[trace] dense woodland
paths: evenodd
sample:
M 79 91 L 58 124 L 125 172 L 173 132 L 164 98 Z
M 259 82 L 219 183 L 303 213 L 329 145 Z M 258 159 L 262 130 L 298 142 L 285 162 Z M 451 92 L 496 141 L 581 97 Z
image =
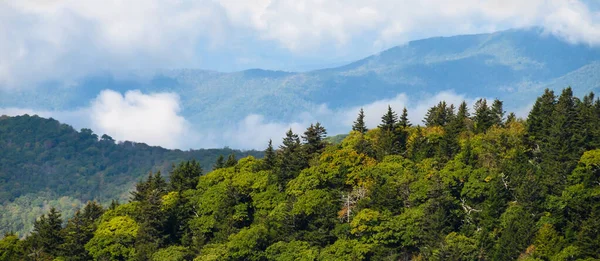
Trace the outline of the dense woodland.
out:
M 63 217 L 72 217 L 77 207 L 85 205 L 85 201 L 92 200 L 107 204 L 113 199 L 127 200 L 129 190 L 150 171 L 169 171 L 174 163 L 195 159 L 205 168 L 210 167 L 219 156 L 234 154 L 238 157 L 253 156 L 262 158 L 262 152 L 252 151 L 241 152 L 228 149 L 210 149 L 183 151 L 150 146 L 143 143 L 126 142 L 117 142 L 108 135 L 98 136 L 89 129 L 75 130 L 70 126 L 51 119 L 25 115 L 14 117 L 0 116 L 0 234 L 11 231 L 24 235 L 32 230 L 34 221 L 51 207 L 55 207 L 63 213 Z
M 301 135 L 288 131 L 280 148 L 275 148 L 269 143 L 262 160 L 251 156 L 237 160 L 233 157 L 218 159 L 211 169 L 202 168 L 198 161 L 183 161 L 168 173 L 152 172 L 135 186 L 127 202 L 115 202 L 105 207 L 91 200 L 65 224 L 62 214 L 53 209 L 36 221 L 33 233 L 23 240 L 9 233 L 0 242 L 0 260 L 384 260 L 594 260 L 600 258 L 600 103 L 592 93 L 579 100 L 568 87 L 558 95 L 548 89 L 538 99 L 526 120 L 516 118 L 514 114 L 505 115 L 501 101 L 478 100 L 471 110 L 464 102 L 456 106 L 443 101 L 430 109 L 422 123 L 411 123 L 405 108 L 399 115 L 390 107 L 377 129 L 366 129 L 362 109 L 349 135 L 339 144 L 325 143 L 326 129 L 319 124 L 312 125 Z

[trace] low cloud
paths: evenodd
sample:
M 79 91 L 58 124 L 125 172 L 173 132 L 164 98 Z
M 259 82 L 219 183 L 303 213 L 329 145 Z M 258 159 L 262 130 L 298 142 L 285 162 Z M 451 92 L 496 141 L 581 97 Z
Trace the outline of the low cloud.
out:
M 41 111 L 18 108 L 0 108 L 0 114 L 11 115 L 20 115 L 27 114 L 56 119 L 64 123 L 72 125 L 77 129 L 82 128 L 90 128 L 97 134 L 106 134 L 120 141 L 127 140 L 146 143 L 169 148 L 182 148 L 198 143 L 198 136 L 193 132 L 189 123 L 179 114 L 181 110 L 178 95 L 171 93 L 155 93 L 145 94 L 139 91 L 129 91 L 123 94 L 110 90 L 104 90 L 92 101 L 89 107 L 81 108 L 71 111 Z
M 408 111 L 409 119 L 413 125 L 423 125 L 422 121 L 428 109 L 443 100 L 457 107 L 462 101 L 466 101 L 471 111 L 474 104 L 479 97 L 470 97 L 450 90 L 424 96 L 412 97 L 402 93 L 390 99 L 379 100 L 360 106 L 335 110 L 330 109 L 325 105 L 316 106 L 313 110 L 301 113 L 295 119 L 279 120 L 267 119 L 263 115 L 253 114 L 247 115 L 244 119 L 227 129 L 210 128 L 190 124 L 181 114 L 183 109 L 180 104 L 178 95 L 171 93 L 153 93 L 145 94 L 139 91 L 129 91 L 123 94 L 110 90 L 104 90 L 86 107 L 71 111 L 40 111 L 18 108 L 0 108 L 0 114 L 13 115 L 36 114 L 42 117 L 51 117 L 78 128 L 91 128 L 96 134 L 107 134 L 120 141 L 129 140 L 170 148 L 185 149 L 212 148 L 226 146 L 237 149 L 264 149 L 271 138 L 275 147 L 279 146 L 286 132 L 290 129 L 300 136 L 311 123 L 320 122 L 326 127 L 330 135 L 348 133 L 361 107 L 365 111 L 367 127 L 374 128 L 379 124 L 389 105 L 400 115 L 405 106 Z M 526 118 L 532 104 L 520 107 L 514 104 L 505 103 L 505 110 L 514 112 L 520 117 Z
M 117 92 L 109 90 L 104 90 L 98 96 L 92 103 L 89 109 L 92 126 L 95 131 L 108 134 L 119 140 L 129 140 L 147 142 L 169 148 L 180 148 L 188 142 L 184 139 L 191 137 L 190 127 L 188 122 L 179 114 L 181 110 L 179 103 L 179 98 L 176 94 L 170 93 L 158 93 L 144 94 L 139 91 L 128 91 L 123 95 Z

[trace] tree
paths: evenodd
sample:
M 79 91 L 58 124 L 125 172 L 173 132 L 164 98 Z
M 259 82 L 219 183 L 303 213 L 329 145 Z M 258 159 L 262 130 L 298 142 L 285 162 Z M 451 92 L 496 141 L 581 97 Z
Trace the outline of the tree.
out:
M 424 122 L 425 126 L 429 127 L 438 126 L 446 126 L 454 117 L 454 106 L 452 105 L 448 106 L 445 101 L 442 101 L 429 109 L 425 116 Z
M 305 143 L 304 145 L 307 155 L 311 155 L 322 152 L 326 145 L 323 139 L 324 139 L 327 133 L 326 129 L 318 122 L 315 125 L 311 124 L 304 133 L 302 137 Z
M 278 170 L 276 179 L 278 184 L 282 187 L 290 179 L 296 176 L 301 170 L 307 166 L 307 163 L 298 135 L 294 133 L 290 128 L 283 139 L 282 145 L 280 145 L 278 157 Z
M 64 241 L 64 236 L 62 232 L 62 223 L 61 214 L 53 207 L 51 207 L 47 215 L 42 216 L 35 222 L 32 234 L 29 238 L 32 242 L 31 246 L 33 251 L 40 251 L 55 257 L 61 253 L 59 247 Z
M 237 164 L 237 160 L 235 154 L 236 153 L 231 153 L 228 157 L 226 163 L 225 161 L 224 167 L 233 167 Z
M 491 112 L 493 119 L 493 125 L 502 126 L 503 126 L 504 122 L 504 116 L 505 112 L 503 109 L 503 102 L 497 99 L 495 99 L 493 103 L 491 108 Z
M 391 106 L 388 105 L 388 109 L 386 113 L 382 116 L 382 121 L 380 125 L 378 126 L 381 130 L 386 131 L 393 131 L 395 128 L 398 121 L 398 117 L 396 113 L 392 110 Z
M 550 135 L 550 129 L 553 124 L 552 122 L 553 118 L 554 109 L 556 102 L 556 98 L 553 91 L 546 89 L 544 93 L 541 97 L 538 97 L 531 110 L 527 119 L 527 129 L 529 136 L 530 140 L 537 146 L 543 143 L 546 143 Z
M 225 165 L 224 159 L 223 155 L 219 155 L 219 156 L 216 161 L 214 165 L 213 166 L 213 170 L 220 169 L 224 167 Z
M 75 261 L 80 260 L 82 261 L 91 259 L 91 257 L 85 249 L 85 244 L 90 241 L 93 237 L 94 232 L 97 228 L 95 222 L 103 213 L 104 211 L 101 205 L 94 201 L 89 201 L 82 211 L 77 211 L 73 217 L 68 222 L 64 230 L 64 234 L 65 238 L 64 242 L 60 247 L 62 256 L 69 260 Z
M 404 107 L 403 110 L 402 115 L 400 117 L 399 126 L 403 128 L 406 128 L 411 126 L 411 124 L 408 118 L 408 115 L 406 107 Z
M 269 170 L 274 168 L 276 164 L 276 156 L 275 151 L 272 145 L 272 140 L 270 139 L 268 143 L 268 146 L 265 151 L 265 155 L 263 159 L 263 168 Z
M 362 133 L 360 134 L 365 134 L 368 130 L 364 121 L 365 116 L 364 113 L 363 108 L 361 108 L 359 112 L 358 116 L 352 127 L 352 130 L 355 131 Z
M 193 160 L 191 161 L 181 162 L 178 166 L 173 168 L 173 169 L 170 173 L 170 190 L 175 191 L 181 192 L 186 190 L 195 188 L 198 183 L 199 178 L 202 174 L 202 169 L 199 162 Z
M 491 109 L 488 107 L 486 99 L 480 99 L 474 104 L 475 114 L 473 118 L 474 124 L 474 129 L 475 133 L 485 133 L 494 123 L 494 117 Z

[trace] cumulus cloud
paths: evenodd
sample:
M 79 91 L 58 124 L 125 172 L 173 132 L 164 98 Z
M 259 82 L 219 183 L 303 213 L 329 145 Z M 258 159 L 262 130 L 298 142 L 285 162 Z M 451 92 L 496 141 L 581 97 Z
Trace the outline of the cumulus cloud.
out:
M 85 75 L 98 71 L 149 70 L 164 68 L 198 67 L 212 69 L 237 69 L 241 66 L 266 67 L 274 64 L 285 66 L 283 61 L 302 61 L 315 64 L 358 58 L 413 39 L 432 36 L 487 32 L 516 27 L 543 26 L 548 33 L 557 34 L 572 43 L 600 44 L 600 12 L 581 0 L 465 0 L 457 1 L 435 0 L 379 0 L 369 1 L 347 0 L 259 0 L 237 1 L 227 0 L 193 1 L 181 0 L 83 1 L 73 0 L 51 1 L 0 1 L 0 87 L 16 88 L 50 80 L 72 82 Z
M 101 133 L 106 133 L 118 140 L 127 140 L 147 142 L 169 148 L 179 148 L 183 146 L 188 142 L 194 142 L 184 140 L 191 138 L 190 128 L 189 124 L 179 113 L 181 109 L 178 95 L 171 93 L 162 93 L 144 94 L 139 91 L 128 91 L 123 95 L 117 92 L 109 90 L 106 90 L 101 92 L 97 98 L 93 101 L 89 109 L 89 115 L 93 129 Z
M 129 91 L 123 94 L 110 90 L 104 90 L 93 100 L 89 106 L 71 111 L 43 111 L 19 108 L 0 108 L 0 114 L 13 116 L 27 114 L 56 119 L 73 126 L 77 129 L 82 128 L 91 128 L 96 134 L 106 134 L 120 141 L 127 140 L 146 143 L 169 148 L 183 148 L 188 149 L 192 146 L 199 144 L 200 135 L 194 132 L 189 123 L 179 114 L 181 110 L 178 95 L 171 93 L 157 93 L 143 94 L 139 90 Z M 208 142 L 202 145 L 213 145 Z

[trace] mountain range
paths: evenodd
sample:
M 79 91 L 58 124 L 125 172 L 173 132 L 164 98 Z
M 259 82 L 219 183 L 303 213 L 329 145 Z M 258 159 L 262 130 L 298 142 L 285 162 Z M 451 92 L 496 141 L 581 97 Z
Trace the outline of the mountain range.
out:
M 404 93 L 415 99 L 446 90 L 477 97 L 499 98 L 505 101 L 506 107 L 511 108 L 532 103 L 535 95 L 545 88 L 559 89 L 571 85 L 577 95 L 600 89 L 600 48 L 579 44 L 571 44 L 538 28 L 511 30 L 487 34 L 465 35 L 449 37 L 439 37 L 409 42 L 343 66 L 305 72 L 290 72 L 255 69 L 228 73 L 191 69 L 163 70 L 151 74 L 123 73 L 103 73 L 90 76 L 68 86 L 57 82 L 45 82 L 43 88 L 0 91 L 0 104 L 4 107 L 14 107 L 44 110 L 68 110 L 86 105 L 104 89 L 110 89 L 122 92 L 138 88 L 144 92 L 174 92 L 180 95 L 183 116 L 195 125 L 223 128 L 241 120 L 249 114 L 260 114 L 271 120 L 286 121 L 303 112 L 311 112 L 325 103 L 330 109 L 351 108 Z

